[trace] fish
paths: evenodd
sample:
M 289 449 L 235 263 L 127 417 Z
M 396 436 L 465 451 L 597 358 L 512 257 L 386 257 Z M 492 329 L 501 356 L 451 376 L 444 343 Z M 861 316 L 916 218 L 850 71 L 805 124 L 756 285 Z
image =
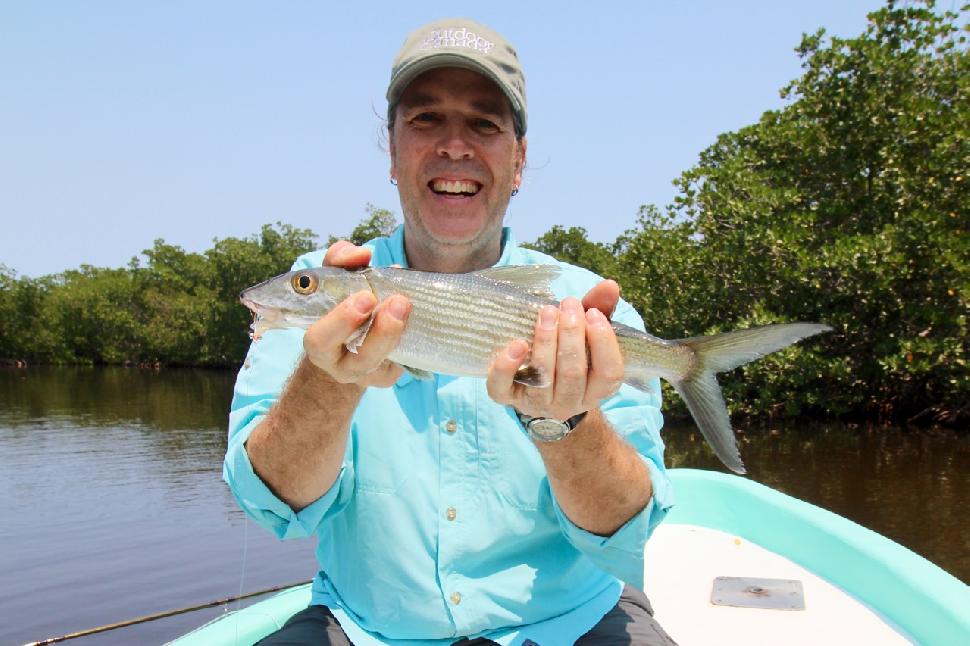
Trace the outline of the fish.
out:
M 400 341 L 388 357 L 421 380 L 430 378 L 436 373 L 456 376 L 485 377 L 496 353 L 515 339 L 532 340 L 539 310 L 546 305 L 559 306 L 550 284 L 561 274 L 559 266 L 539 264 L 494 267 L 470 273 L 435 273 L 395 267 L 370 267 L 352 270 L 335 267 L 317 267 L 288 272 L 241 291 L 240 301 L 253 312 L 252 336 L 256 340 L 268 330 L 279 328 L 307 328 L 349 296 L 363 290 L 370 290 L 379 301 L 398 293 L 411 301 L 411 310 Z M 720 460 L 733 472 L 746 473 L 734 436 L 727 409 L 715 376 L 814 335 L 831 330 L 826 324 L 802 322 L 770 325 L 706 336 L 666 340 L 618 322 L 611 322 L 624 360 L 624 383 L 648 393 L 654 390 L 650 382 L 658 376 L 670 383 L 686 404 L 696 424 Z M 549 387 L 549 374 L 530 363 L 530 352 L 516 374 L 516 381 L 533 387 Z M 354 353 L 365 339 L 374 315 L 346 340 L 346 348 Z

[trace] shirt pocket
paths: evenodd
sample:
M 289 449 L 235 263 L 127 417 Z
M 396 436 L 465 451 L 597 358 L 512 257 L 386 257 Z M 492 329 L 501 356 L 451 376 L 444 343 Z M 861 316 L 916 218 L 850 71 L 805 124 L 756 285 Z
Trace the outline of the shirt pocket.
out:
M 416 467 L 416 443 L 423 441 L 424 434 L 416 431 L 408 416 L 391 394 L 389 389 L 368 389 L 354 418 L 351 437 L 356 489 L 360 492 L 383 494 L 396 494 L 413 477 Z
M 548 481 L 544 465 L 537 449 L 526 435 L 511 409 L 496 403 L 489 398 L 483 384 L 479 389 L 476 399 L 476 417 L 481 466 L 491 489 L 501 502 L 519 509 L 531 511 L 538 509 L 543 498 L 548 499 Z

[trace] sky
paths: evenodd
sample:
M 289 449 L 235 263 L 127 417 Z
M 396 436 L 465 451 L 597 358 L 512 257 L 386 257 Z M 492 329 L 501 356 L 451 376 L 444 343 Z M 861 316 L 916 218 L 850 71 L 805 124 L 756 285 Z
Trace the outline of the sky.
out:
M 217 238 L 250 236 L 277 220 L 312 230 L 321 236 L 349 234 L 371 204 L 401 214 L 396 191 L 388 180 L 389 163 L 381 132 L 391 60 L 411 30 L 440 17 L 466 16 L 495 28 L 516 46 L 526 74 L 529 110 L 528 163 L 523 187 L 505 217 L 520 241 L 531 241 L 555 225 L 585 227 L 591 240 L 610 241 L 634 225 L 641 204 L 667 205 L 677 193 L 672 183 L 720 134 L 756 122 L 764 111 L 784 107 L 778 91 L 801 73 L 795 49 L 803 35 L 824 27 L 829 34 L 852 38 L 865 30 L 866 14 L 883 4 L 874 0 L 617 2 L 437 2 L 401 3 L 280 1 L 0 2 L 0 264 L 32 278 L 86 265 L 120 268 L 159 238 L 190 251 L 203 252 Z

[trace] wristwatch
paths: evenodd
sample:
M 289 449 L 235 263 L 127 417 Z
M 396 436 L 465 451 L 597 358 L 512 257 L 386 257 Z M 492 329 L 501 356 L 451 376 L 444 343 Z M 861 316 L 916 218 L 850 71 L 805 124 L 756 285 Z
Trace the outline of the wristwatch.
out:
M 584 419 L 588 411 L 577 414 L 564 421 L 552 418 L 534 417 L 524 414 L 513 408 L 527 435 L 534 441 L 547 442 L 552 442 L 561 440 L 574 430 L 579 423 Z

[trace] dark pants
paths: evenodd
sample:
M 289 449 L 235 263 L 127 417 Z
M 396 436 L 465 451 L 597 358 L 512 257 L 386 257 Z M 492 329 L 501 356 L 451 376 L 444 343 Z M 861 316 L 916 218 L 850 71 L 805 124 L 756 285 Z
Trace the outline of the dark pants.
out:
M 653 611 L 645 593 L 626 585 L 617 605 L 595 626 L 576 642 L 576 646 L 677 646 L 653 617 Z M 261 646 L 296 646 L 311 645 L 350 646 L 350 642 L 337 621 L 326 606 L 310 606 L 289 619 L 282 628 L 257 643 Z M 491 646 L 496 642 L 483 638 L 457 640 L 454 646 Z M 550 644 L 537 644 L 534 646 L 562 646 Z

